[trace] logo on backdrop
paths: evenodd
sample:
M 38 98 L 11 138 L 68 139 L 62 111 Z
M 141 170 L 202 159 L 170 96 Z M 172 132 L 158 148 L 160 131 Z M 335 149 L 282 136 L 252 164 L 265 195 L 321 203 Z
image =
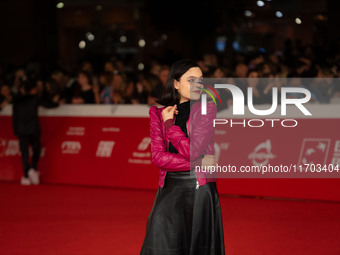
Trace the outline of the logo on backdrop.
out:
M 302 145 L 299 160 L 299 165 L 302 164 L 322 164 L 322 165 L 326 164 L 329 149 L 331 141 L 330 139 L 324 138 L 305 138 L 302 143 Z
M 141 142 L 138 146 L 138 150 L 144 151 L 145 150 L 148 148 L 151 142 L 151 138 L 149 137 L 144 137 Z
M 18 140 L 12 140 L 0 139 L 0 157 L 15 156 L 19 156 L 21 155 L 20 151 L 19 142 Z
M 265 142 L 261 143 L 255 147 L 254 151 L 248 155 L 248 159 L 249 159 L 252 161 L 253 165 L 259 166 L 260 165 L 264 165 L 268 164 L 269 160 L 275 158 L 276 156 L 271 152 L 272 146 L 271 147 L 271 142 L 268 138 Z
M 85 134 L 85 127 L 69 127 L 66 133 L 66 135 L 71 136 L 84 136 Z
M 340 140 L 336 140 L 334 148 L 334 150 L 331 164 L 333 164 L 335 166 L 340 166 Z
M 81 149 L 81 143 L 78 141 L 64 141 L 61 146 L 62 152 L 62 154 L 79 154 L 79 153 Z
M 21 156 L 21 153 L 19 144 L 19 140 L 12 140 L 0 139 L 0 157 L 9 157 Z M 42 147 L 40 152 L 40 156 L 41 158 L 45 156 L 46 148 L 44 147 Z M 33 154 L 33 152 L 32 147 L 29 147 L 29 155 L 32 156 Z
M 113 148 L 115 143 L 114 141 L 100 141 L 98 145 L 96 153 L 96 157 L 108 158 L 111 157 Z
M 151 154 L 150 150 L 151 138 L 149 137 L 144 137 L 140 143 L 138 144 L 137 149 L 139 151 L 134 151 L 132 154 L 132 158 L 129 158 L 128 161 L 129 163 L 136 164 L 151 164 Z

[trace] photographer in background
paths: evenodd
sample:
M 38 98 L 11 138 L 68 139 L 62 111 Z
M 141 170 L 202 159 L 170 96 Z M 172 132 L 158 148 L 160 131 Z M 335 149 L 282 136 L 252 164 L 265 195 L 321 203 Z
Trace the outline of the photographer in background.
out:
M 35 82 L 31 81 L 26 78 L 22 78 L 20 81 L 18 93 L 13 95 L 13 127 L 15 135 L 18 136 L 22 159 L 24 174 L 21 179 L 21 184 L 23 185 L 40 184 L 40 174 L 37 169 L 38 162 L 40 157 L 40 152 L 41 148 L 40 137 L 41 132 L 38 114 L 38 109 L 39 105 L 49 108 L 57 107 L 59 98 L 55 98 L 39 97 L 37 93 L 37 87 Z M 31 145 L 33 150 L 33 155 L 32 164 L 29 163 L 29 145 Z

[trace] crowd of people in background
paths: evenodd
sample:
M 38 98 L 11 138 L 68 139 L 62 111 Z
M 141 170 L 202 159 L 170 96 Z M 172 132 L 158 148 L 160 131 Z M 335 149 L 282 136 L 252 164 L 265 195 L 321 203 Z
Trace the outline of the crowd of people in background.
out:
M 20 93 L 20 85 L 23 80 L 29 80 L 36 88 L 36 93 L 45 101 L 61 104 L 144 104 L 153 105 L 163 92 L 169 71 L 169 66 L 155 61 L 146 69 L 142 71 L 135 71 L 120 61 L 109 60 L 102 64 L 101 72 L 95 72 L 91 61 L 83 61 L 76 73 L 71 74 L 61 69 L 56 70 L 46 77 L 40 72 L 39 68 L 35 69 L 28 65 L 24 68 L 20 68 L 8 73 L 0 67 L 0 109 L 11 103 L 15 94 Z M 250 78 L 247 84 L 239 84 L 242 90 L 248 87 L 253 87 L 253 104 L 262 104 L 271 103 L 271 85 L 263 85 L 257 78 L 291 78 L 290 86 L 305 87 L 311 91 L 312 97 L 311 102 L 322 103 L 336 103 L 340 101 L 340 87 L 336 79 L 319 79 L 323 82 L 314 82 L 302 85 L 301 78 L 340 78 L 340 52 L 334 51 L 334 47 L 327 48 L 313 45 L 304 45 L 288 40 L 285 44 L 284 50 L 268 53 L 262 52 L 247 54 L 235 53 L 230 61 L 221 60 L 216 54 L 205 54 L 201 59 L 197 59 L 197 63 L 201 66 L 205 78 L 225 78 L 233 79 L 236 84 L 238 79 Z M 227 106 L 232 104 L 232 97 L 225 91 L 225 96 L 221 95 Z M 292 95 L 292 97 L 299 97 L 299 95 Z

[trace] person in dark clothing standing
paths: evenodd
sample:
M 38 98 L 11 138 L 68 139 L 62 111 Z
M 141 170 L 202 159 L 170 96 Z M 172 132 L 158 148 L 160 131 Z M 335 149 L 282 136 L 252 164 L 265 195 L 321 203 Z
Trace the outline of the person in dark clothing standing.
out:
M 12 117 L 14 133 L 18 137 L 22 158 L 24 174 L 21 179 L 21 185 L 27 185 L 34 184 L 36 185 L 40 183 L 40 174 L 37 169 L 41 149 L 40 136 L 41 132 L 38 114 L 38 107 L 41 105 L 48 108 L 57 107 L 58 103 L 48 99 L 49 98 L 40 98 L 37 94 L 37 90 L 35 84 L 27 80 L 21 80 L 20 90 L 17 94 L 13 96 L 13 117 Z M 33 150 L 32 164 L 29 163 L 29 145 L 31 145 Z
M 92 104 L 96 103 L 95 100 L 95 95 L 93 89 L 92 79 L 91 74 L 85 71 L 81 71 L 78 75 L 77 82 L 72 100 L 72 104 Z

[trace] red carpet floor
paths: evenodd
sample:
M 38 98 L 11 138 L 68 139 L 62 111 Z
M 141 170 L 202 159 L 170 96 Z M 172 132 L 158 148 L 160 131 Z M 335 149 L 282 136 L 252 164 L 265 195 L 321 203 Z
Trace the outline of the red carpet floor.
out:
M 155 192 L 151 191 L 55 185 L 45 185 L 25 187 L 13 183 L 0 182 L 0 255 L 39 255 L 60 254 L 71 255 L 75 254 L 114 255 L 138 255 L 144 236 L 146 221 L 153 203 Z M 226 254 L 231 255 L 333 255 L 340 254 L 340 203 L 313 201 L 298 201 L 248 198 L 224 197 L 220 196 L 221 201 L 224 225 Z

